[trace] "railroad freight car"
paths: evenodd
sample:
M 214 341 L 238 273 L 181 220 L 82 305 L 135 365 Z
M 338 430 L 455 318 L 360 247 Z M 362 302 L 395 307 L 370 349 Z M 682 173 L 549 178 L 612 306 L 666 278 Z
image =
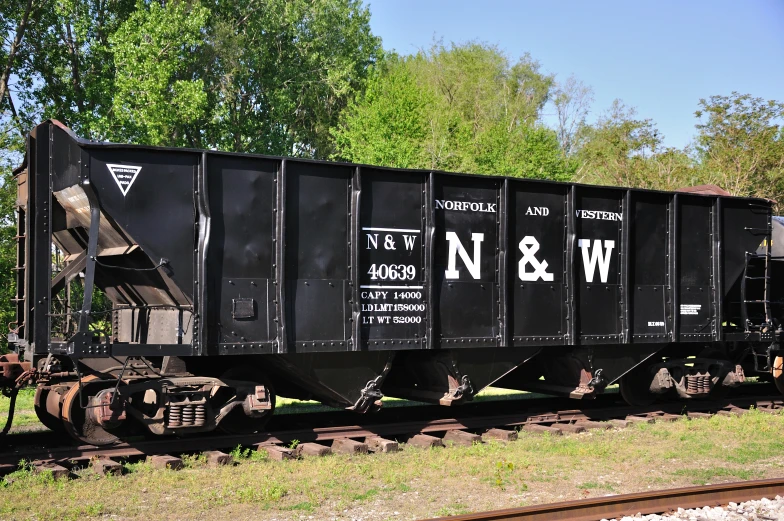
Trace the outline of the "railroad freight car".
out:
M 748 373 L 770 375 L 780 359 L 782 282 L 773 280 L 771 203 L 765 200 L 615 188 L 206 151 L 98 143 L 82 140 L 57 121 L 48 121 L 29 133 L 25 162 L 19 169 L 17 318 L 8 337 L 16 353 L 3 361 L 6 386 L 37 382 L 36 408 L 42 423 L 90 443 L 110 443 L 139 429 L 163 435 L 206 431 L 251 432 L 260 429 L 274 409 L 276 395 L 310 399 L 359 412 L 377 410 L 384 395 L 455 406 L 489 385 L 586 399 L 619 382 L 624 399 L 638 405 L 664 394 L 693 400 L 740 384 Z

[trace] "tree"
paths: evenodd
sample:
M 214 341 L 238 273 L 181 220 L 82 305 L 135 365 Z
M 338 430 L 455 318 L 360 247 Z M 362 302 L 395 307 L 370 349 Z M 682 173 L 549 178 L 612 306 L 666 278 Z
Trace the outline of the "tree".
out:
M 27 130 L 42 119 L 52 118 L 59 119 L 84 137 L 94 139 L 104 139 L 100 123 L 101 119 L 109 116 L 112 105 L 115 69 L 108 39 L 135 10 L 135 0 L 54 0 L 42 3 L 36 17 L 32 19 L 20 53 L 24 58 L 13 72 L 16 76 L 21 104 L 20 117 Z
M 671 190 L 702 183 L 687 150 L 663 147 L 663 138 L 651 119 L 637 119 L 635 110 L 626 106 L 619 100 L 615 100 L 609 111 L 597 121 L 595 125 L 585 127 L 579 136 L 577 156 L 580 164 L 577 178 L 583 182 L 607 185 Z
M 342 120 L 342 127 L 333 131 L 336 148 L 342 152 L 342 160 L 401 168 L 416 168 L 428 162 L 428 156 L 424 144 L 429 137 L 428 115 L 429 107 L 435 103 L 435 92 L 419 87 L 411 71 L 398 56 L 390 56 L 386 62 L 377 67 L 361 100 L 350 102 Z
M 115 67 L 114 92 L 110 113 L 97 123 L 103 134 L 112 138 L 153 145 L 185 146 L 194 144 L 194 136 L 200 132 L 195 126 L 207 117 L 207 97 L 204 80 L 194 74 L 196 61 L 193 57 L 204 43 L 202 29 L 207 23 L 210 12 L 197 1 L 189 2 L 171 2 L 164 5 L 153 3 L 147 6 L 140 3 L 135 11 L 108 40 Z
M 565 154 L 569 156 L 576 152 L 577 140 L 579 135 L 586 126 L 587 118 L 593 98 L 593 90 L 579 81 L 574 76 L 570 76 L 564 83 L 556 85 L 555 91 L 552 97 L 552 102 L 556 112 L 557 122 L 556 130 L 559 142 Z
M 513 65 L 497 47 L 476 43 L 447 47 L 440 44 L 409 57 L 390 56 L 375 72 L 366 93 L 350 104 L 333 130 L 337 151 L 334 157 L 363 163 L 566 180 L 571 177 L 575 165 L 561 154 L 555 132 L 539 124 L 541 112 L 551 93 L 553 78 L 540 72 L 538 63 L 527 55 Z
M 8 107 L 14 123 L 18 126 L 18 117 L 14 103 L 10 94 L 9 85 L 11 75 L 19 60 L 19 51 L 22 46 L 31 15 L 38 10 L 39 4 L 32 0 L 28 0 L 14 9 L 0 11 L 0 29 L 4 35 L 0 52 L 0 68 L 0 107 Z M 22 129 L 18 128 L 19 132 L 23 133 Z M 3 120 L 7 117 L 4 113 Z
M 363 90 L 369 69 L 380 54 L 380 40 L 369 31 L 369 11 L 357 0 L 101 0 L 55 0 L 44 3 L 19 54 L 24 56 L 16 71 L 22 93 L 25 126 L 48 117 L 60 119 L 82 136 L 98 140 L 212 148 L 231 151 L 326 157 L 333 151 L 328 130 L 354 94 Z
M 209 101 L 208 119 L 200 126 L 203 130 L 192 145 L 235 151 L 326 158 L 334 151 L 328 129 L 336 124 L 339 113 L 356 93 L 364 90 L 370 68 L 381 54 L 380 40 L 371 33 L 369 23 L 370 11 L 358 0 L 248 0 L 224 1 L 214 3 L 209 31 L 209 44 L 200 64 Z
M 700 121 L 696 126 L 698 133 L 696 139 L 698 156 L 706 175 L 718 179 L 717 183 L 734 195 L 765 197 L 775 199 L 780 205 L 784 203 L 784 108 L 782 103 L 733 92 L 730 96 L 712 96 L 707 99 L 701 99 L 695 115 Z

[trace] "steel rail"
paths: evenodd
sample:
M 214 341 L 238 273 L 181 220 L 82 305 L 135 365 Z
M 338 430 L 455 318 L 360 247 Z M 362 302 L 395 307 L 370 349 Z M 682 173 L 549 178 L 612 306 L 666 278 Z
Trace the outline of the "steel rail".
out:
M 658 514 L 676 510 L 680 508 L 689 509 L 725 505 L 730 502 L 736 503 L 784 494 L 784 477 L 771 479 L 652 491 L 578 500 L 478 513 L 437 518 L 423 521 L 541 521 L 556 519 L 563 521 L 594 521 L 602 519 L 610 519 L 641 514 Z
M 17 469 L 21 460 L 32 462 L 50 462 L 85 461 L 97 456 L 110 457 L 138 457 L 158 454 L 195 452 L 272 444 L 286 444 L 294 440 L 302 442 L 321 442 L 344 438 L 362 438 L 370 436 L 397 436 L 421 433 L 434 433 L 452 430 L 473 430 L 497 427 L 516 427 L 527 424 L 553 424 L 605 420 L 630 416 L 672 416 L 689 412 L 715 411 L 754 407 L 772 409 L 784 407 L 784 400 L 779 396 L 760 396 L 756 397 L 739 397 L 725 400 L 692 402 L 685 405 L 680 402 L 643 407 L 617 406 L 594 408 L 587 406 L 581 409 L 557 410 L 528 409 L 501 414 L 467 415 L 462 417 L 425 420 L 407 420 L 403 419 L 387 422 L 331 426 L 327 427 L 286 429 L 269 432 L 239 435 L 211 435 L 189 438 L 168 438 L 123 442 L 108 446 L 76 446 L 23 448 L 0 452 L 0 475 L 6 474 Z

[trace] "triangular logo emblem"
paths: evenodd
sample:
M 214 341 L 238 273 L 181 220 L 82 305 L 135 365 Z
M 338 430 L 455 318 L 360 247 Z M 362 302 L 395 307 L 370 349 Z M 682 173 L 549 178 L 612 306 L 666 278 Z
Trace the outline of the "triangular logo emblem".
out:
M 126 196 L 131 186 L 134 182 L 142 168 L 141 166 L 137 166 L 113 164 L 107 164 L 107 167 L 115 180 L 123 195 Z

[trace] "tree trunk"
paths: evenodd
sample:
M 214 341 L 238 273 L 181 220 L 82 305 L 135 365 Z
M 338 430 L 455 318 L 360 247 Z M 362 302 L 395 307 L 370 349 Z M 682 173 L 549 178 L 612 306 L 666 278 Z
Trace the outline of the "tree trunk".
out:
M 10 76 L 13 63 L 19 48 L 23 40 L 28 21 L 33 5 L 33 0 L 28 0 L 23 16 L 17 26 L 15 37 L 11 44 L 8 54 L 8 58 L 0 79 L 0 105 L 8 93 L 8 83 Z

